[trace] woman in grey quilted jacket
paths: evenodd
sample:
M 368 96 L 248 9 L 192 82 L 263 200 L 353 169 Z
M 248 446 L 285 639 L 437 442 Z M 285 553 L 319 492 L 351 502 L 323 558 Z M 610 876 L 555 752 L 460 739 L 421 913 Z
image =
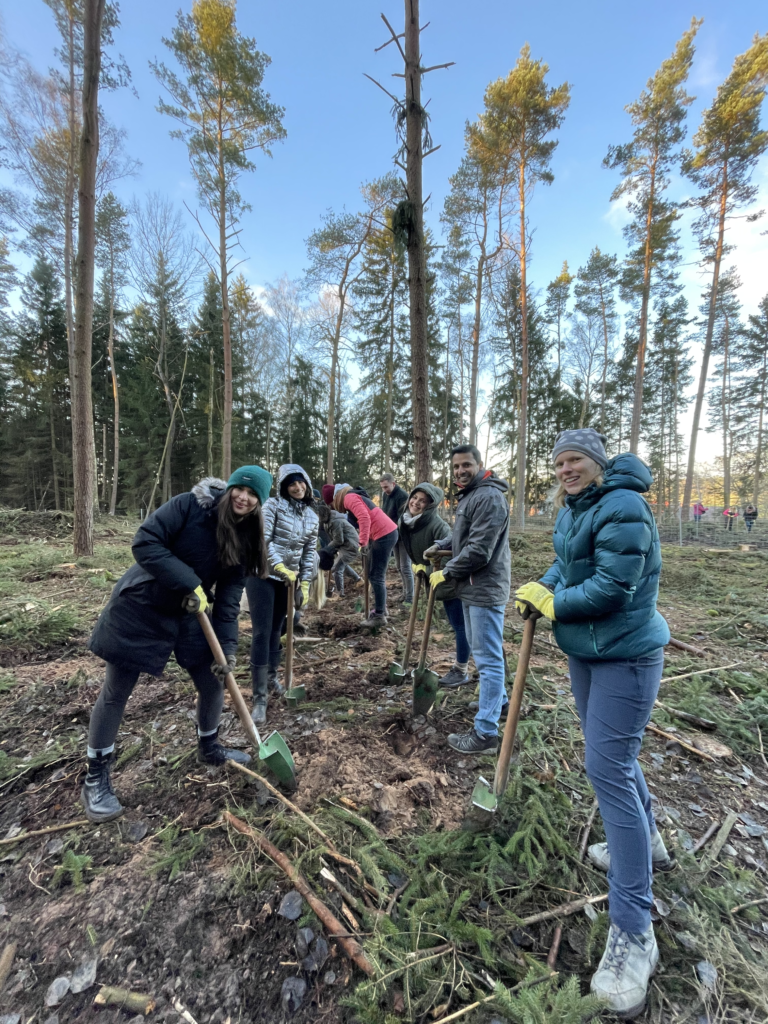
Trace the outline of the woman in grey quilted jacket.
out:
M 249 577 L 245 583 L 252 623 L 251 666 L 254 703 L 252 717 L 255 724 L 265 723 L 268 689 L 279 695 L 284 691 L 276 676 L 280 661 L 280 640 L 288 613 L 293 614 L 295 609 L 287 609 L 287 584 L 295 582 L 296 611 L 307 601 L 311 579 L 315 572 L 316 549 L 319 521 L 313 506 L 312 484 L 309 475 L 298 464 L 284 464 L 278 470 L 277 494 L 266 501 L 262 511 L 270 574 L 268 578 Z

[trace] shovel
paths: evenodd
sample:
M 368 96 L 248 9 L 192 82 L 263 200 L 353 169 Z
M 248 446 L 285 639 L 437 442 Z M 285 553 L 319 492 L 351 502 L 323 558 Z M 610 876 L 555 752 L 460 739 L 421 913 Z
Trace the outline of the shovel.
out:
M 288 585 L 285 660 L 285 698 L 288 705 L 294 707 L 301 701 L 306 700 L 306 688 L 302 685 L 293 687 L 293 665 L 294 647 L 295 581 L 290 581 Z
M 439 676 L 435 672 L 426 669 L 427 653 L 435 600 L 436 588 L 432 587 L 429 594 L 425 616 L 419 661 L 412 674 L 413 680 L 413 716 L 427 715 L 434 704 L 435 699 L 439 686 Z M 414 600 L 414 608 L 417 606 Z
M 263 742 L 252 720 L 244 699 L 232 672 L 228 671 L 225 677 L 225 685 L 246 734 L 258 753 L 259 759 L 289 791 L 293 792 L 296 788 L 295 764 L 292 756 L 284 740 L 276 730 Z M 227 667 L 227 661 L 210 621 L 204 612 L 198 612 L 197 617 L 216 662 L 223 667 Z
M 506 790 L 509 777 L 511 756 L 516 736 L 525 684 L 532 649 L 537 619 L 541 616 L 536 610 L 527 609 L 517 667 L 500 752 L 498 757 L 493 786 L 485 779 L 480 777 L 473 790 L 468 818 L 475 829 L 491 822 L 498 806 L 498 801 Z
M 422 581 L 422 574 L 418 573 L 416 577 L 414 598 L 410 614 L 402 665 L 396 661 L 391 664 L 388 679 L 391 684 L 398 684 L 404 680 L 409 664 L 417 615 L 420 592 Z

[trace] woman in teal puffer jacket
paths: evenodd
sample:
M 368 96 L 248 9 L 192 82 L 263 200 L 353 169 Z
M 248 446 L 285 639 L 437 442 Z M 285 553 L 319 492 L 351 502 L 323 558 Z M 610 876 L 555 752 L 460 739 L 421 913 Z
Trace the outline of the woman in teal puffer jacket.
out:
M 591 862 L 608 873 L 610 929 L 606 949 L 592 983 L 592 991 L 606 999 L 614 1013 L 633 1018 L 644 1009 L 649 979 L 659 958 L 651 921 L 653 870 L 669 870 L 674 864 L 656 828 L 647 787 L 637 757 L 658 691 L 663 667 L 663 648 L 670 636 L 667 624 L 656 608 L 661 561 L 659 536 L 652 511 L 643 496 L 653 482 L 649 470 L 636 455 L 623 454 L 607 460 L 604 436 L 589 428 L 560 432 L 552 455 L 559 487 L 555 502 L 560 508 L 554 531 L 555 563 L 539 582 L 526 584 L 515 593 L 518 611 L 531 606 L 551 619 L 556 642 L 569 657 L 571 684 L 585 739 L 585 768 L 597 795 L 607 841 L 588 848 Z

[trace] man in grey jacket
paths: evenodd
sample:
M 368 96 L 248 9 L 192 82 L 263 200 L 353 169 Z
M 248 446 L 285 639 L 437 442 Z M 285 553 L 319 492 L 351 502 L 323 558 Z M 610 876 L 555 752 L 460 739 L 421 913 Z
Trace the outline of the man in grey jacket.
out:
M 431 574 L 430 583 L 434 587 L 444 580 L 450 580 L 463 604 L 466 631 L 480 679 L 479 705 L 472 730 L 467 734 L 449 734 L 448 744 L 461 753 L 495 753 L 498 745 L 498 723 L 506 700 L 504 659 L 502 643 L 505 607 L 510 597 L 511 556 L 508 537 L 509 511 L 507 500 L 508 484 L 484 469 L 479 450 L 474 445 L 459 445 L 451 453 L 454 480 L 459 492 L 453 535 L 423 553 L 430 559 L 439 550 L 451 550 L 452 556 L 442 569 Z

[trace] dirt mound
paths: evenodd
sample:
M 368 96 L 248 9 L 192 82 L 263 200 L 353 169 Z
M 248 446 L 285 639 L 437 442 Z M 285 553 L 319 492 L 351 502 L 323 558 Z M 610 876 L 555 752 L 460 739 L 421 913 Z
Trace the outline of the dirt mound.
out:
M 442 746 L 442 739 L 434 732 L 423 745 L 409 743 L 406 757 L 387 741 L 397 730 L 397 723 L 389 723 L 389 735 L 374 736 L 364 729 L 341 730 L 332 728 L 321 731 L 309 740 L 302 762 L 304 766 L 300 771 L 298 805 L 308 811 L 325 796 L 343 796 L 359 808 L 370 808 L 373 822 L 384 832 L 395 834 L 412 829 L 419 824 L 433 828 L 453 829 L 459 826 L 466 812 L 466 788 L 455 781 L 438 763 L 442 758 L 437 746 Z

